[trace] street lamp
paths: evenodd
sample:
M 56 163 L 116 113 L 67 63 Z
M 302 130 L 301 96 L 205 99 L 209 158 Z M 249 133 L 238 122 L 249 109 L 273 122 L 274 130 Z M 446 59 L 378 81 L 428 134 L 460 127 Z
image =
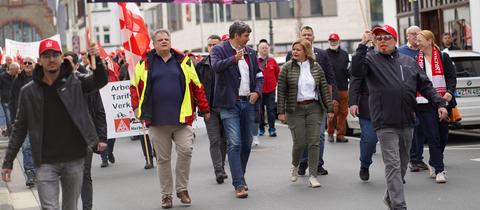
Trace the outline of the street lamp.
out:
M 271 2 L 268 2 L 269 16 L 269 42 L 271 47 L 270 48 L 270 53 L 273 54 L 274 50 L 273 32 L 273 28 L 272 13 Z

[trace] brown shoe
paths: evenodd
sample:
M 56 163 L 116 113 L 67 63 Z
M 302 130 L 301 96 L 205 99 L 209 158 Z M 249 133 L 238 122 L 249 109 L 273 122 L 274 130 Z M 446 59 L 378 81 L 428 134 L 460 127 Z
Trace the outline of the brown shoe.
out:
M 188 191 L 184 191 L 177 193 L 177 196 L 180 200 L 182 204 L 189 205 L 191 204 L 191 199 L 188 193 Z
M 236 191 L 236 197 L 239 198 L 246 198 L 248 197 L 248 193 L 245 187 L 246 186 L 240 186 L 238 187 L 237 187 L 235 191 Z
M 172 197 L 168 195 L 164 195 L 162 199 L 162 203 L 161 205 L 163 209 L 168 209 L 172 208 Z

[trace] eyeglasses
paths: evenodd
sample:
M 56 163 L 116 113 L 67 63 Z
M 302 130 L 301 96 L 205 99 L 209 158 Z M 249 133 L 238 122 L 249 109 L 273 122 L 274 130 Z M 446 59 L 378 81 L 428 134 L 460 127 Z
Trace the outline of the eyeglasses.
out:
M 392 35 L 381 35 L 379 36 L 375 36 L 375 40 L 378 41 L 383 41 L 381 40 L 388 41 L 389 41 L 394 38 L 393 37 Z
M 41 58 L 45 59 L 49 59 L 53 57 L 53 58 L 57 58 L 62 54 L 58 52 L 54 52 L 52 53 L 45 53 L 41 55 Z
M 216 45 L 217 44 L 208 44 L 208 47 L 212 47 Z
M 27 65 L 33 65 L 33 63 L 31 62 L 25 62 L 22 64 Z

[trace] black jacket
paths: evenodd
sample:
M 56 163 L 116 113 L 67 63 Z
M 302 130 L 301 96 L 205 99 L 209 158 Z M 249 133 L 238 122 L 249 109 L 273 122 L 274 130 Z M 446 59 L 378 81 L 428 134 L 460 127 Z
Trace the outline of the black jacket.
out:
M 10 94 L 12 87 L 13 81 L 15 78 L 15 77 L 6 72 L 2 72 L 4 73 L 0 73 L 0 92 L 1 102 L 4 103 L 9 103 L 10 99 Z
M 35 166 L 39 166 L 42 162 L 43 123 L 44 115 L 43 117 L 44 103 L 42 81 L 44 75 L 42 67 L 39 65 L 34 68 L 33 80 L 24 86 L 20 91 L 17 116 L 15 121 L 3 164 L 3 168 L 7 168 L 11 169 L 13 166 L 13 162 L 28 133 L 31 143 L 33 159 Z M 56 81 L 57 92 L 65 107 L 73 121 L 80 131 L 87 146 L 91 148 L 97 144 L 98 138 L 91 116 L 89 114 L 86 99 L 86 95 L 104 86 L 108 82 L 107 73 L 102 60 L 97 57 L 97 68 L 91 76 L 77 76 L 80 74 L 73 74 L 73 67 L 66 58 L 60 68 L 61 70 L 59 77 Z M 62 129 L 60 124 L 58 129 Z
M 203 85 L 205 90 L 205 94 L 209 104 L 212 106 L 213 104 L 214 98 L 215 78 L 215 72 L 211 67 L 211 63 L 210 56 L 207 56 L 199 62 L 197 63 L 195 68 L 200 81 Z
M 339 48 L 338 49 L 338 50 L 327 49 L 326 51 L 328 56 L 329 61 L 332 65 L 334 72 L 336 86 L 339 91 L 343 91 L 348 90 L 348 81 L 350 77 L 348 70 L 349 62 L 349 56 L 347 52 Z
M 416 93 L 417 90 L 437 107 L 446 107 L 446 103 L 444 99 L 439 96 L 425 73 L 422 72 L 415 60 L 405 55 L 401 54 L 396 50 L 390 55 L 385 55 L 373 50 L 367 52 L 367 46 L 360 44 L 357 49 L 355 54 L 352 59 L 352 75 L 358 77 L 365 77 L 369 90 L 369 101 L 370 115 L 375 129 L 413 127 L 415 123 Z
M 361 118 L 367 119 L 371 119 L 370 115 L 370 111 L 368 101 L 369 96 L 368 91 L 368 87 L 365 78 L 359 77 L 352 77 L 350 82 L 349 93 L 349 107 L 354 105 L 358 105 L 359 112 L 358 116 Z
M 10 94 L 10 100 L 9 104 L 11 119 L 12 122 L 14 122 L 16 116 L 18 99 L 20 91 L 21 88 L 26 84 L 31 81 L 32 81 L 33 77 L 32 76 L 28 76 L 23 70 L 14 80 L 12 86 L 12 88 Z

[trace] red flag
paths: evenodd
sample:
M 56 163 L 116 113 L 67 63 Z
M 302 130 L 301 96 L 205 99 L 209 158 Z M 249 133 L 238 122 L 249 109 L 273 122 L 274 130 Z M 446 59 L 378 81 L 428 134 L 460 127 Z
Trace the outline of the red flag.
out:
M 113 61 L 113 59 L 109 56 L 105 50 L 101 45 L 99 41 L 97 41 L 97 43 L 99 51 L 99 55 L 101 59 L 105 60 L 107 64 L 108 74 L 108 78 L 110 82 L 115 81 L 119 81 L 119 67 L 117 63 Z
M 89 27 L 87 27 L 85 31 L 86 31 L 86 47 L 89 48 L 91 44 L 91 32 Z

